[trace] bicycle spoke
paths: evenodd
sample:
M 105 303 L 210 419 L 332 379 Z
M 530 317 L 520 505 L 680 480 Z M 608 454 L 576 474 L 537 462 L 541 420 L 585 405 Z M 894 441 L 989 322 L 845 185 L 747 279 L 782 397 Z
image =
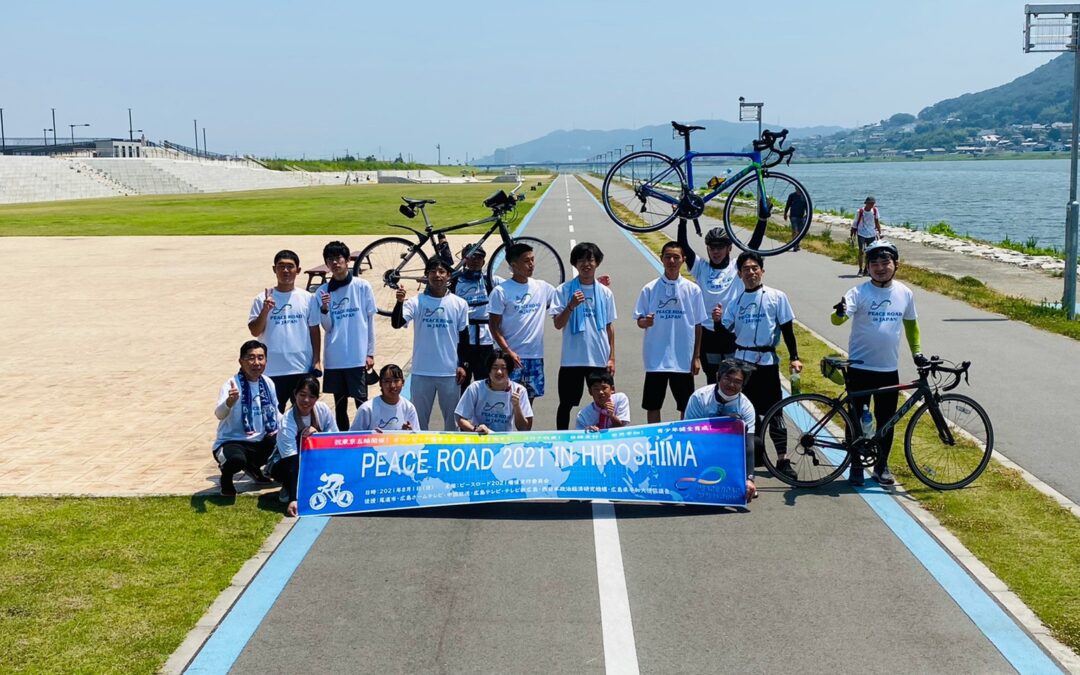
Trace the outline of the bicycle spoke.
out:
M 953 489 L 969 484 L 985 469 L 993 449 L 993 430 L 985 411 L 970 398 L 957 394 L 944 394 L 938 403 L 939 417 L 929 404 L 920 407 L 913 416 L 905 435 L 905 450 L 909 466 L 918 479 L 937 489 Z

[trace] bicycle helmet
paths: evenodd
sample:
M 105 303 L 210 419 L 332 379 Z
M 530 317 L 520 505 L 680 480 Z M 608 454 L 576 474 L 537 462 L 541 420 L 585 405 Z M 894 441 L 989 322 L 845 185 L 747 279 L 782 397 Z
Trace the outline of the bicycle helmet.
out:
M 732 244 L 732 240 L 723 227 L 714 227 L 705 234 L 705 242 L 707 246 L 727 246 Z
M 864 251 L 867 261 L 881 257 L 890 256 L 894 262 L 899 260 L 899 253 L 897 247 L 889 241 L 883 239 L 879 239 L 867 245 Z

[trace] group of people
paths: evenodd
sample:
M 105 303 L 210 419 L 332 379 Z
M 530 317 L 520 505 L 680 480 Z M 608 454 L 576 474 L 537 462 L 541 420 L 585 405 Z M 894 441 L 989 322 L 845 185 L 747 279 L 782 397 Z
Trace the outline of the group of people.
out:
M 258 483 L 281 481 L 290 514 L 295 514 L 298 450 L 305 436 L 322 431 L 428 431 L 437 401 L 443 429 L 483 434 L 534 428 L 533 402 L 546 394 L 544 340 L 549 317 L 563 340 L 557 378 L 556 429 L 568 429 L 576 407 L 575 428 L 593 431 L 631 424 L 630 399 L 615 388 L 615 293 L 597 272 L 605 257 L 596 243 L 578 242 L 569 253 L 576 276 L 557 287 L 533 276 L 536 261 L 527 243 L 514 243 L 505 250 L 511 277 L 488 280 L 482 272 L 487 255 L 475 244 L 462 249 L 463 264 L 456 274 L 448 246 L 427 262 L 423 292 L 398 290 L 389 325 L 413 331 L 409 400 L 403 396 L 404 372 L 397 364 L 385 364 L 375 373 L 375 301 L 370 283 L 351 274 L 349 247 L 336 240 L 323 247 L 330 278 L 312 294 L 295 286 L 301 265 L 297 253 L 283 249 L 274 258 L 275 285 L 253 298 L 248 327 L 254 338 L 241 345 L 238 373 L 222 384 L 215 413 L 219 423 L 213 452 L 221 470 L 221 494 L 236 495 L 233 476 L 242 470 Z M 694 253 L 684 223 L 661 251 L 663 273 L 640 289 L 632 317 L 643 332 L 643 407 L 647 423 L 658 423 L 668 390 L 683 419 L 732 416 L 745 422 L 748 500 L 757 493 L 752 468 L 763 463 L 760 439 L 767 430 L 775 443 L 778 471 L 795 474 L 786 452 L 786 432 L 781 422 L 763 430 L 757 420 L 783 396 L 777 347 L 783 339 L 793 374 L 802 370 L 793 328 L 794 313 L 785 292 L 764 285 L 764 258 L 748 251 L 731 260 L 732 240 L 717 227 L 705 235 L 705 256 Z M 897 364 L 901 324 L 914 354 L 919 354 L 919 333 L 912 291 L 894 279 L 899 256 L 896 246 L 876 238 L 865 244 L 866 269 L 870 280 L 850 290 L 835 308 L 833 323 L 852 322 L 850 382 L 854 390 L 898 383 Z M 875 415 L 881 421 L 896 410 L 896 393 L 875 396 Z M 872 475 L 881 483 L 890 484 L 887 440 Z M 695 390 L 694 377 L 703 370 L 708 384 Z M 333 395 L 333 409 L 319 400 L 322 389 Z M 377 383 L 381 394 L 368 400 L 368 387 Z M 851 475 L 852 482 L 863 483 L 861 465 Z M 350 421 L 348 399 L 354 400 L 356 412 Z M 586 389 L 592 401 L 580 406 Z M 682 276 L 684 264 L 694 281 Z

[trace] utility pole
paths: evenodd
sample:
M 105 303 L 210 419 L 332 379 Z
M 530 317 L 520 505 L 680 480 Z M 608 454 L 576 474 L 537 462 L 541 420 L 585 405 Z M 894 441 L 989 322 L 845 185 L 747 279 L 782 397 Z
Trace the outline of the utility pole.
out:
M 133 141 L 133 135 L 132 112 L 132 108 L 127 108 L 129 120 L 129 141 Z
M 436 144 L 436 148 L 438 152 L 438 165 L 442 166 L 441 165 L 441 144 Z
M 52 123 L 53 125 L 51 130 L 53 134 L 54 146 L 57 144 L 56 133 L 55 110 L 55 108 L 51 108 L 52 116 Z

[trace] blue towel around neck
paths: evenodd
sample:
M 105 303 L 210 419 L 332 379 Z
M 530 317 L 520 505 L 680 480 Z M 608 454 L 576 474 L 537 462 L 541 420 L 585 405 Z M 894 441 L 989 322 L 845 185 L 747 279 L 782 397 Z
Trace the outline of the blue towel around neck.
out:
M 595 323 L 598 330 L 604 331 L 608 323 L 602 292 L 594 281 L 593 290 L 593 310 Z M 587 302 L 583 302 L 572 310 L 569 325 L 572 334 L 579 334 L 585 331 L 586 309 Z M 567 304 L 576 292 L 581 289 L 584 293 L 583 287 L 578 277 L 573 277 L 567 288 L 568 293 Z

